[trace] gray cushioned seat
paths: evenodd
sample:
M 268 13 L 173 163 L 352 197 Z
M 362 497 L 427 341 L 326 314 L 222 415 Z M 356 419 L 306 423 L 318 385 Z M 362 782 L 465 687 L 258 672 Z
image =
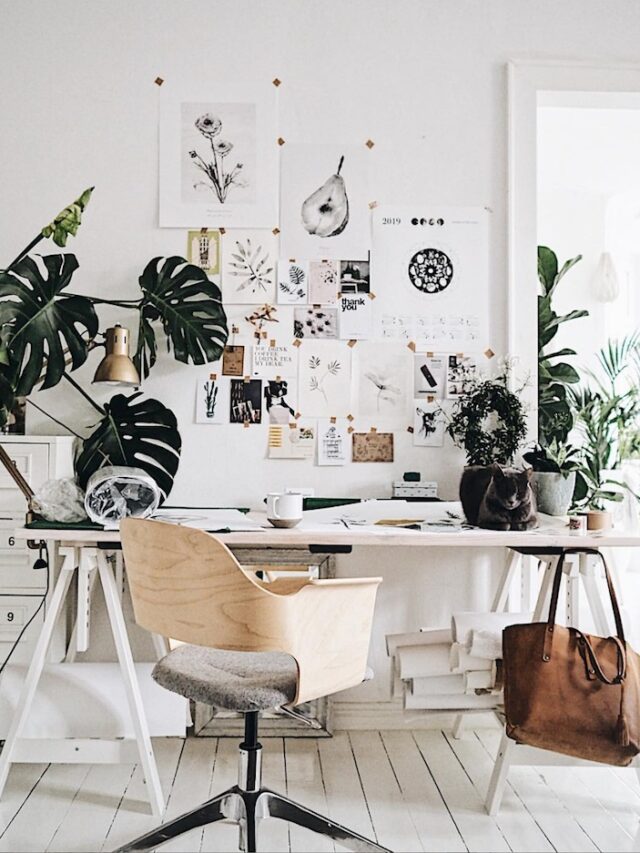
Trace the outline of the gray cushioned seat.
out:
M 181 695 L 222 709 L 245 712 L 270 709 L 290 703 L 295 697 L 298 678 L 297 664 L 291 655 L 278 652 L 264 652 L 260 653 L 227 651 L 191 645 L 181 645 L 169 653 L 156 664 L 152 674 L 155 681 L 165 688 Z

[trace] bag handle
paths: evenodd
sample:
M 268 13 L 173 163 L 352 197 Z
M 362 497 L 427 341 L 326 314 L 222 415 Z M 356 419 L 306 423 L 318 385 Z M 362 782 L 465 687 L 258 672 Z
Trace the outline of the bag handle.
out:
M 601 559 L 604 571 L 615 622 L 617 637 L 625 649 L 625 635 L 616 594 L 606 561 L 602 553 L 596 549 L 575 548 L 562 550 L 557 566 L 553 584 L 543 651 L 543 660 L 547 663 L 550 659 L 554 627 L 557 610 L 560 586 L 566 556 L 570 554 L 585 554 L 597 556 Z
M 588 678 L 594 675 L 603 683 L 609 685 L 621 684 L 626 677 L 626 651 L 624 646 L 618 637 L 609 637 L 608 639 L 615 643 L 617 651 L 617 674 L 611 680 L 606 676 L 588 637 L 578 630 L 573 629 L 576 635 L 581 655 L 585 663 Z

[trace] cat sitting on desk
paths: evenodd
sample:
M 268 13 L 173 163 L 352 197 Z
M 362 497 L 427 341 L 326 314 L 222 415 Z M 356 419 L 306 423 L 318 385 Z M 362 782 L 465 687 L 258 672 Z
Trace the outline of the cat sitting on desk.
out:
M 460 497 L 465 517 L 470 524 L 483 528 L 497 530 L 528 530 L 537 527 L 535 498 L 530 483 L 532 468 L 522 471 L 508 468 L 503 469 L 496 463 L 490 466 L 470 466 L 465 469 L 460 484 Z

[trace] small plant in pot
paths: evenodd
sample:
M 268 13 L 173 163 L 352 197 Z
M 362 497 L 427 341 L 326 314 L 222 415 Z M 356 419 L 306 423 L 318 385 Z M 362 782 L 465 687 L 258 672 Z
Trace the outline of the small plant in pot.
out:
M 561 444 L 553 438 L 548 447 L 538 446 L 522 455 L 533 471 L 532 483 L 536 496 L 539 511 L 552 516 L 561 516 L 567 513 L 571 505 L 575 487 L 576 473 L 580 469 L 582 462 L 581 451 L 576 447 Z

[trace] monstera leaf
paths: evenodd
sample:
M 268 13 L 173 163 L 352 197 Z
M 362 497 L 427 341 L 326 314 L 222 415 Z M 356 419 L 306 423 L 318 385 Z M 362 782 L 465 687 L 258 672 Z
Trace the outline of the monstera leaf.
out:
M 91 300 L 81 296 L 60 294 L 68 286 L 74 272 L 79 266 L 73 253 L 42 256 L 42 267 L 34 258 L 26 256 L 14 264 L 11 272 L 0 271 L 0 309 L 2 313 L 3 329 L 9 329 L 6 346 L 14 366 L 12 382 L 18 395 L 29 395 L 43 374 L 42 388 L 52 387 L 59 382 L 65 370 L 65 359 L 69 359 L 71 371 L 80 366 L 87 358 L 87 341 L 98 333 L 98 320 Z M 88 333 L 88 339 L 83 337 L 83 332 Z
M 155 360 L 156 344 L 152 321 L 160 319 L 168 339 L 168 347 L 173 349 L 174 357 L 184 363 L 204 364 L 219 359 L 228 336 L 227 322 L 219 289 L 200 268 L 188 263 L 184 258 L 174 256 L 166 259 L 155 258 L 148 264 L 139 280 L 143 295 L 137 348 L 134 358 L 136 366 L 143 376 L 147 376 Z
M 81 486 L 85 488 L 89 478 L 95 471 L 106 465 L 134 466 L 144 469 L 156 482 L 164 498 L 170 493 L 179 464 L 181 440 L 175 415 L 159 401 L 152 399 L 137 400 L 142 395 L 139 391 L 128 398 L 121 394 L 115 395 L 105 406 L 105 416 L 88 438 L 84 440 L 81 452 L 75 463 L 76 472 Z

